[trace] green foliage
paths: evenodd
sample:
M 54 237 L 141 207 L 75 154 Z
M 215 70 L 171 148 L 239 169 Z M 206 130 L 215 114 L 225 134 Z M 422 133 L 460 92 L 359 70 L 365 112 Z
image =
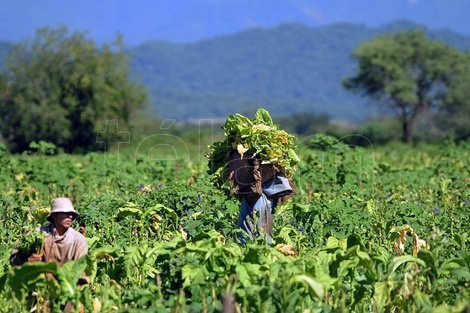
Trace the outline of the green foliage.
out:
M 27 257 L 34 253 L 37 254 L 42 254 L 44 243 L 45 236 L 43 232 L 38 230 L 33 230 L 26 234 L 21 238 L 19 240 L 18 250 L 20 254 Z
M 421 26 L 401 20 L 393 25 L 387 25 L 382 28 L 371 28 L 356 24 L 340 23 L 312 28 L 299 24 L 286 23 L 272 28 L 254 28 L 234 34 L 187 44 L 179 44 L 157 41 L 148 42 L 131 50 L 134 57 L 133 70 L 140 75 L 147 85 L 158 114 L 166 117 L 187 120 L 211 117 L 221 118 L 233 113 L 234 109 L 247 116 L 254 114 L 253 104 L 268 109 L 272 116 L 287 115 L 304 112 L 326 114 L 334 120 L 344 120 L 361 121 L 370 116 L 375 111 L 365 106 L 360 98 L 348 92 L 341 87 L 341 80 L 354 74 L 355 61 L 349 56 L 356 47 L 380 34 L 396 32 L 397 29 L 415 29 Z M 449 31 L 425 30 L 429 37 L 449 44 L 462 51 L 470 48 L 470 38 Z
M 6 61 L 7 70 L 6 74 L 7 84 L 0 89 L 1 133 L 13 151 L 26 151 L 30 142 L 44 140 L 63 148 L 67 151 L 92 149 L 97 140 L 96 133 L 102 132 L 101 142 L 112 139 L 106 123 L 110 120 L 116 120 L 126 127 L 135 113 L 145 103 L 146 95 L 142 85 L 131 80 L 128 56 L 123 51 L 122 45 L 119 39 L 112 44 L 96 47 L 94 42 L 78 32 L 69 34 L 65 27 L 54 29 L 39 29 L 32 40 L 26 40 L 14 45 Z
M 360 45 L 353 53 L 353 57 L 359 60 L 357 75 L 344 80 L 343 83 L 346 89 L 368 96 L 379 104 L 383 105 L 396 112 L 403 127 L 403 141 L 410 143 L 417 118 L 427 110 L 438 107 L 456 81 L 460 81 L 461 77 L 468 71 L 469 62 L 458 50 L 441 42 L 428 39 L 422 30 L 412 30 L 405 32 L 401 32 L 391 35 L 382 35 L 369 42 Z
M 324 133 L 328 127 L 330 123 L 330 118 L 323 114 L 318 115 L 305 112 L 301 112 L 303 113 L 298 113 L 288 116 L 279 117 L 276 119 L 281 127 L 287 131 L 296 134 L 300 136 L 306 136 L 318 133 Z
M 214 118 L 222 118 L 233 112 L 233 107 L 246 116 L 254 114 L 253 103 L 266 108 L 275 116 L 305 112 L 326 114 L 334 120 L 345 120 L 362 121 L 373 113 L 372 109 L 364 106 L 361 99 L 343 89 L 340 82 L 344 78 L 354 74 L 355 61 L 349 57 L 351 53 L 358 45 L 372 39 L 376 35 L 404 30 L 415 29 L 422 26 L 406 21 L 399 21 L 380 28 L 372 28 L 350 23 L 339 23 L 312 28 L 299 24 L 284 24 L 268 29 L 254 28 L 230 35 L 192 43 L 178 44 L 159 41 L 152 41 L 126 50 L 132 57 L 132 73 L 141 78 L 147 87 L 156 112 L 160 117 L 187 120 Z M 447 30 L 433 30 L 429 29 L 425 32 L 430 38 L 444 42 L 462 51 L 470 48 L 470 38 Z M 0 42 L 0 69 L 4 63 L 4 58 L 11 49 L 11 44 Z
M 48 155 L 52 155 L 56 153 L 56 151 L 57 147 L 52 143 L 41 140 L 41 141 L 38 142 L 34 141 L 29 144 L 29 148 L 33 151 L 37 151 L 38 154 Z
M 295 151 L 297 144 L 296 137 L 279 128 L 279 126 L 274 124 L 268 111 L 261 108 L 256 111 L 254 119 L 250 119 L 238 113 L 228 116 L 223 128 L 225 137 L 223 141 L 213 143 L 209 147 L 210 151 L 207 155 L 209 168 L 208 172 L 218 187 L 223 186 L 228 184 L 229 177 L 228 170 L 229 156 L 232 151 L 237 151 L 242 158 L 246 154 L 254 158 L 259 158 L 262 164 L 271 164 L 277 168 L 290 179 L 292 177 L 300 160 Z
M 470 83 L 470 65 L 469 65 L 464 77 L 459 80 L 452 80 L 453 85 L 451 90 L 447 95 L 443 102 L 442 109 L 437 118 L 437 123 L 440 129 L 454 131 L 453 135 L 459 140 L 463 140 L 470 137 L 470 124 L 467 122 L 470 118 L 470 91 L 468 87 Z M 466 52 L 467 64 L 470 64 L 470 50 Z
M 29 296 L 34 289 L 40 305 L 48 301 L 54 311 L 68 301 L 88 312 L 135 312 L 145 310 L 155 312 L 222 312 L 226 299 L 232 299 L 238 312 L 361 312 L 424 311 L 462 312 L 470 300 L 470 259 L 468 248 L 470 244 L 468 210 L 470 166 L 468 144 L 447 141 L 438 146 L 419 145 L 414 148 L 400 143 L 381 147 L 354 147 L 335 137 L 318 135 L 307 138 L 299 147 L 299 156 L 303 158 L 294 177 L 298 192 L 289 200 L 276 208 L 273 233 L 275 242 L 269 247 L 262 236 L 242 246 L 236 242 L 239 202 L 213 187 L 206 172 L 182 160 L 158 161 L 140 156 L 92 153 L 80 156 L 63 154 L 22 154 L 1 158 L 0 217 L 8 226 L 0 229 L 0 250 L 10 251 L 25 227 L 29 229 L 37 223 L 36 217 L 54 196 L 65 195 L 72 197 L 80 216 L 76 223 L 85 227 L 90 250 L 88 256 L 60 267 L 52 263 L 26 264 L 20 267 L 9 267 L 7 252 L 0 260 L 0 312 L 19 312 L 29 310 Z M 90 279 L 89 286 L 76 286 L 76 280 L 84 270 Z M 55 279 L 46 279 L 50 272 Z

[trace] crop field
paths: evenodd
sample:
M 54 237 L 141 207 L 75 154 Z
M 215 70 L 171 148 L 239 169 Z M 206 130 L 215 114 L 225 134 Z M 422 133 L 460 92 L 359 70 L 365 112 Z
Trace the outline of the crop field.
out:
M 440 144 L 408 146 L 396 144 L 378 147 L 356 147 L 345 144 L 342 140 L 322 135 L 302 139 L 297 150 L 300 161 L 293 177 L 297 189 L 295 195 L 275 210 L 273 232 L 274 241 L 270 246 L 262 235 L 244 245 L 237 243 L 239 200 L 212 185 L 208 172 L 208 161 L 203 157 L 176 153 L 176 158 L 149 152 L 135 153 L 89 153 L 84 156 L 50 152 L 45 145 L 23 155 L 9 155 L 0 145 L 0 250 L 4 251 L 0 258 L 0 312 L 28 312 L 33 298 L 39 310 L 47 305 L 55 312 L 67 301 L 87 312 L 456 312 L 464 312 L 470 303 L 470 220 L 469 216 L 470 182 L 470 144 L 447 141 Z M 89 249 L 88 256 L 60 267 L 52 263 L 32 263 L 17 267 L 9 266 L 9 254 L 15 243 L 26 233 L 43 222 L 52 198 L 69 196 L 80 214 L 73 227 L 85 226 Z M 76 282 L 84 270 L 90 278 L 90 284 L 76 287 Z M 52 273 L 56 280 L 46 279 L 45 273 Z

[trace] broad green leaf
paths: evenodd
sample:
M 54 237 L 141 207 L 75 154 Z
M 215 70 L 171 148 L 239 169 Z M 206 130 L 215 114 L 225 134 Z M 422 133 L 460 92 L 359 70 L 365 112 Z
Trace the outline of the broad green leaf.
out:
M 373 297 L 375 308 L 374 312 L 383 312 L 384 307 L 386 306 L 390 298 L 390 292 L 391 290 L 389 282 L 385 281 L 386 282 L 376 282 L 374 285 L 374 292 Z
M 332 236 L 330 236 L 327 240 L 326 247 L 330 249 L 335 248 L 341 248 L 342 250 L 346 250 L 347 246 L 347 239 L 338 239 Z
M 21 298 L 22 290 L 28 286 L 30 286 L 36 281 L 42 277 L 46 273 L 52 273 L 53 275 L 57 275 L 58 265 L 54 262 L 43 263 L 45 262 L 27 262 L 21 266 L 13 267 L 9 273 L 8 282 L 9 285 L 17 298 L 19 299 Z
M 136 216 L 140 216 L 141 212 L 141 210 L 137 208 L 129 207 L 122 207 L 118 208 L 116 216 L 119 217 Z
M 392 275 L 400 265 L 411 262 L 416 263 L 424 267 L 426 265 L 424 261 L 422 259 L 414 257 L 410 255 L 402 255 L 404 256 L 399 256 L 392 259 L 389 265 L 389 275 Z
M 272 118 L 267 110 L 262 108 L 260 108 L 256 111 L 255 116 L 255 120 L 264 124 L 268 126 L 272 126 L 273 124 Z
M 456 268 L 452 270 L 452 277 L 460 281 L 463 280 L 470 282 L 470 271 L 467 269 L 469 268 Z
M 205 282 L 206 278 L 209 274 L 209 272 L 206 267 L 206 266 L 202 264 L 197 267 L 194 267 L 190 265 L 187 265 L 183 266 L 182 271 L 182 278 L 184 279 L 183 286 L 184 287 L 188 287 L 192 285 L 190 284 L 202 284 Z
M 297 282 L 306 283 L 310 288 L 316 298 L 320 301 L 323 299 L 325 292 L 323 285 L 307 274 L 303 274 L 301 275 L 297 275 L 292 278 L 292 282 Z
M 461 268 L 466 266 L 466 264 L 465 260 L 458 258 L 454 258 L 444 261 L 444 262 L 441 266 L 438 271 L 439 273 L 443 273 L 447 271 L 451 271 L 454 269 L 456 269 Z
M 242 264 L 238 264 L 236 267 L 236 272 L 238 276 L 239 281 L 240 281 L 244 288 L 247 288 L 251 286 L 251 281 L 250 276 L 247 271 L 244 265 Z

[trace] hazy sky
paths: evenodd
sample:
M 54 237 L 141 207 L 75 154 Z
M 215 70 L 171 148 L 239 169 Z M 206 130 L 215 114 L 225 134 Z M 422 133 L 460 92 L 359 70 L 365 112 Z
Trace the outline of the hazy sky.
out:
M 125 43 L 136 44 L 151 40 L 158 39 L 174 41 L 190 41 L 215 35 L 228 33 L 251 26 L 271 26 L 283 21 L 299 21 L 314 26 L 325 25 L 340 21 L 345 21 L 375 26 L 400 18 L 405 18 L 435 28 L 447 28 L 470 36 L 470 24 L 468 16 L 470 9 L 470 0 L 0 0 L 0 40 L 15 42 L 34 35 L 37 28 L 48 26 L 54 27 L 60 24 L 68 26 L 71 30 L 87 31 L 92 38 L 100 42 L 109 41 L 115 38 L 118 32 L 124 36 Z

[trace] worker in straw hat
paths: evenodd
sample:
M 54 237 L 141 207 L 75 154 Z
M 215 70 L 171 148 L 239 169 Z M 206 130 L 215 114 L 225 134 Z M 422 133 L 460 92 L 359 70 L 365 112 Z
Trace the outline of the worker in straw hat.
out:
M 70 199 L 62 197 L 52 200 L 50 212 L 46 219 L 50 224 L 39 227 L 36 231 L 42 232 L 45 236 L 43 246 L 40 253 L 34 252 L 28 255 L 24 255 L 15 247 L 13 250 L 10 260 L 11 265 L 20 265 L 26 262 L 35 262 L 39 261 L 50 262 L 55 262 L 61 265 L 69 261 L 76 260 L 88 253 L 88 245 L 85 237 L 80 233 L 71 227 L 72 222 L 80 215 L 75 209 Z
M 75 209 L 70 199 L 62 197 L 52 200 L 50 211 L 46 219 L 50 224 L 38 227 L 35 231 L 44 235 L 42 242 L 42 246 L 31 251 L 25 252 L 20 242 L 13 250 L 10 260 L 10 265 L 21 265 L 27 262 L 55 262 L 60 266 L 69 261 L 77 260 L 88 253 L 88 245 L 86 239 L 82 234 L 71 227 L 72 222 L 80 215 Z M 74 307 L 68 302 L 61 306 L 64 312 L 69 312 L 74 311 Z M 80 285 L 87 284 L 89 280 L 83 272 L 81 277 L 76 284 Z M 36 298 L 30 299 L 32 309 L 36 304 Z M 50 279 L 55 279 L 52 274 L 48 273 L 45 275 Z M 27 236 L 33 236 L 31 231 Z

